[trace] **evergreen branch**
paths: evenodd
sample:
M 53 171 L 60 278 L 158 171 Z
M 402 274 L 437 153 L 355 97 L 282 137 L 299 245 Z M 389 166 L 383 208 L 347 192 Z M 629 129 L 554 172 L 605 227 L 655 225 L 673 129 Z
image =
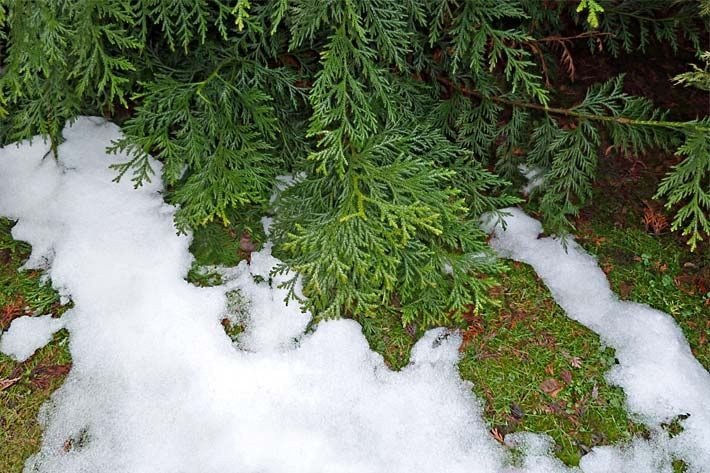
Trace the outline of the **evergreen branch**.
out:
M 604 122 L 610 122 L 622 125 L 658 127 L 676 130 L 681 129 L 700 132 L 705 131 L 710 132 L 710 127 L 698 121 L 690 121 L 686 122 L 662 120 L 649 120 L 639 119 L 623 116 L 595 114 L 577 111 L 575 107 L 569 108 L 551 107 L 538 104 L 510 99 L 500 96 L 490 96 L 474 89 L 455 84 L 449 79 L 443 76 L 438 76 L 438 81 L 444 85 L 457 91 L 465 95 L 487 100 L 512 107 L 531 109 L 554 114 L 580 119 Z

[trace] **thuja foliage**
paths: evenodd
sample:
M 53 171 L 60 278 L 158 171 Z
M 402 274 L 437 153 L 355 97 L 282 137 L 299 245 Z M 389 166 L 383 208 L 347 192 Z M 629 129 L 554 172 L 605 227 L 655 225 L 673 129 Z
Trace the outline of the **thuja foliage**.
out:
M 441 323 L 488 302 L 488 290 L 501 266 L 490 254 L 478 222 L 482 214 L 516 203 L 522 168 L 537 170 L 541 184 L 533 193 L 550 232 L 565 233 L 590 195 L 601 145 L 608 142 L 622 152 L 640 155 L 651 149 L 675 150 L 680 161 L 658 188 L 676 214 L 674 227 L 686 234 L 693 247 L 708 234 L 710 161 L 708 117 L 680 123 L 646 99 L 626 94 L 621 76 L 591 87 L 578 104 L 561 103 L 554 78 L 575 74 L 570 41 L 587 42 L 596 55 L 644 52 L 654 43 L 701 50 L 708 31 L 706 1 L 628 0 L 583 0 L 576 2 L 504 0 L 169 0 L 4 0 L 1 7 L 3 68 L 0 84 L 3 119 L 0 130 L 3 143 L 42 134 L 56 156 L 63 126 L 79 114 L 101 114 L 120 122 L 126 135 L 110 148 L 128 153 L 130 161 L 115 164 L 116 178 L 132 179 L 137 186 L 161 173 L 168 199 L 179 206 L 175 221 L 182 232 L 214 221 L 254 229 L 257 215 L 274 214 L 271 237 L 285 265 L 275 271 L 292 272 L 291 296 L 298 299 L 297 282 L 302 281 L 305 306 L 321 317 L 358 316 L 365 322 L 382 311 L 394 311 L 405 325 Z M 160 170 L 152 168 L 148 154 L 162 162 Z M 270 199 L 279 181 L 278 199 Z

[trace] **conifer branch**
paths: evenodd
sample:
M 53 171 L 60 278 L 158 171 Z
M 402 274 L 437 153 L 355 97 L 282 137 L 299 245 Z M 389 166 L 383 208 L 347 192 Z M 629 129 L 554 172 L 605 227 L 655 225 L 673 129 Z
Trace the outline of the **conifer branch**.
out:
M 623 125 L 659 127 L 671 129 L 685 129 L 693 131 L 705 131 L 710 132 L 710 127 L 700 122 L 691 121 L 689 122 L 658 120 L 649 120 L 637 119 L 629 117 L 586 113 L 575 110 L 575 107 L 570 108 L 552 107 L 534 103 L 514 100 L 499 96 L 489 96 L 477 90 L 455 84 L 446 77 L 439 76 L 438 81 L 447 87 L 470 97 L 475 97 L 506 105 L 512 107 L 516 107 L 535 110 L 570 117 L 595 121 L 607 122 L 611 122 Z

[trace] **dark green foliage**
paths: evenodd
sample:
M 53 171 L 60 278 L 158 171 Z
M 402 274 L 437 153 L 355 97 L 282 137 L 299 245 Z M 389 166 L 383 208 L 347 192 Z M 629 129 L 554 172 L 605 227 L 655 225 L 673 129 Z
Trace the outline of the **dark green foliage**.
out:
M 555 3 L 508 0 L 413 1 L 228 0 L 18 0 L 0 4 L 1 37 L 4 55 L 0 105 L 7 114 L 0 127 L 3 143 L 42 134 L 56 151 L 64 124 L 80 113 L 101 114 L 121 122 L 125 135 L 111 149 L 128 153 L 130 161 L 115 166 L 117 179 L 129 178 L 138 186 L 159 172 L 167 186 L 166 198 L 179 206 L 175 221 L 180 231 L 206 227 L 195 241 L 201 255 L 211 254 L 208 238 L 235 255 L 223 237 L 240 238 L 242 230 L 253 235 L 258 215 L 274 213 L 274 250 L 286 263 L 279 271 L 295 270 L 302 278 L 307 307 L 320 316 L 358 316 L 365 321 L 383 310 L 398 315 L 404 324 L 437 324 L 485 303 L 499 265 L 490 256 L 478 223 L 481 214 L 518 202 L 507 181 L 521 183 L 520 165 L 539 170 L 541 185 L 533 194 L 551 232 L 564 233 L 590 194 L 602 143 L 636 155 L 652 148 L 676 149 L 682 160 L 658 190 L 678 212 L 673 226 L 688 235 L 691 246 L 708 234 L 708 121 L 701 119 L 688 123 L 671 121 L 646 98 L 626 95 L 621 76 L 592 87 L 578 105 L 561 104 L 549 78 L 557 70 L 546 35 L 576 35 L 616 55 L 665 43 L 677 50 L 683 41 L 698 47 L 708 24 L 698 17 L 705 3 L 622 0 L 591 0 Z M 269 201 L 278 175 L 297 176 L 273 203 Z M 241 230 L 231 233 L 212 231 L 228 222 Z M 150 167 L 148 153 L 162 162 L 160 170 Z
M 306 175 L 285 192 L 278 203 L 275 239 L 291 268 L 303 276 L 307 307 L 324 317 L 358 314 L 367 317 L 386 310 L 401 310 L 402 323 L 439 321 L 461 312 L 467 304 L 480 305 L 491 281 L 470 275 L 495 271 L 498 264 L 488 255 L 483 236 L 475 218 L 483 212 L 514 201 L 509 198 L 489 198 L 485 192 L 504 183 L 481 168 L 458 148 L 405 106 L 407 95 L 430 92 L 395 85 L 408 80 L 383 67 L 382 60 L 401 70 L 408 68 L 404 56 L 409 38 L 405 5 L 377 1 L 333 6 L 320 5 L 316 12 L 298 6 L 291 26 L 293 44 L 298 45 L 314 37 L 321 24 L 327 29 L 318 35 L 327 38 L 309 98 L 313 111 L 308 134 L 316 139 L 317 149 L 307 158 Z
M 124 126 L 125 136 L 113 149 L 128 151 L 134 159 L 116 166 L 119 178 L 132 169 L 136 186 L 149 179 L 154 172 L 148 164 L 147 153 L 151 153 L 163 162 L 163 178 L 168 186 L 177 186 L 171 200 L 181 206 L 175 218 L 180 230 L 202 225 L 216 217 L 226 224 L 228 210 L 267 202 L 277 165 L 273 152 L 279 123 L 270 92 L 253 85 L 262 81 L 281 92 L 288 91 L 294 96 L 298 93 L 291 84 L 294 80 L 286 71 L 264 67 L 253 61 L 232 57 L 209 57 L 210 50 L 197 49 L 195 61 L 203 63 L 200 68 L 187 74 L 169 70 L 158 72 L 152 81 L 143 85 L 143 91 L 133 98 L 142 104 Z
M 616 57 L 622 52 L 630 52 L 636 50 L 645 51 L 654 44 L 667 44 L 677 51 L 681 40 L 691 41 L 696 49 L 700 49 L 701 41 L 707 41 L 707 31 L 697 22 L 701 2 L 694 0 L 597 0 L 604 10 L 599 23 L 599 30 L 614 33 L 603 37 L 603 46 Z M 590 43 L 591 47 L 598 46 Z
M 54 153 L 64 124 L 86 107 L 96 110 L 115 107 L 116 102 L 124 104 L 132 84 L 131 77 L 137 71 L 132 57 L 144 46 L 144 34 L 130 34 L 135 17 L 130 0 L 88 0 L 73 2 L 54 0 L 15 0 L 7 8 L 7 54 L 2 82 L 2 90 L 12 111 L 9 126 L 4 127 L 10 140 L 21 139 L 40 134 L 51 138 Z
M 676 154 L 686 158 L 673 168 L 675 169 L 662 181 L 657 193 L 668 198 L 668 207 L 685 203 L 678 211 L 671 226 L 672 230 L 682 229 L 683 235 L 689 235 L 689 243 L 693 249 L 702 238 L 702 234 L 708 234 L 710 227 L 710 133 L 710 120 L 705 120 L 705 129 L 688 133 L 685 141 Z

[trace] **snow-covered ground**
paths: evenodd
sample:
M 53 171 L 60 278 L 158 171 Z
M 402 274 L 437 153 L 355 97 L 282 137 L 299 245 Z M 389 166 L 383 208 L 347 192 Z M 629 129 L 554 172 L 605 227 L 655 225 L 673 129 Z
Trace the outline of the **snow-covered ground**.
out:
M 183 280 L 191 264 L 187 237 L 176 235 L 172 222 L 173 208 L 162 201 L 159 181 L 134 190 L 129 182 L 111 183 L 115 175 L 107 165 L 126 156 L 107 156 L 104 149 L 121 131 L 97 118 L 82 118 L 66 130 L 59 163 L 45 156 L 48 147 L 39 140 L 0 149 L 0 214 L 18 220 L 12 236 L 29 242 L 34 250 L 26 266 L 46 268 L 56 288 L 75 304 L 60 320 L 18 318 L 0 340 L 0 349 L 20 360 L 27 357 L 61 327 L 69 329 L 73 367 L 64 384 L 41 411 L 44 434 L 41 450 L 27 461 L 27 472 L 224 473 L 327 473 L 440 472 L 444 473 L 571 472 L 550 454 L 550 441 L 538 434 L 513 434 L 505 439 L 527 452 L 522 465 L 511 467 L 506 448 L 493 441 L 481 416 L 480 404 L 457 372 L 459 336 L 442 330 L 429 331 L 415 346 L 410 365 L 398 373 L 388 370 L 380 356 L 370 350 L 357 323 L 345 320 L 321 322 L 312 333 L 303 334 L 310 316 L 283 304 L 284 294 L 275 286 L 257 282 L 276 263 L 268 248 L 252 256 L 252 263 L 224 271 L 228 283 L 218 288 L 196 288 Z M 597 448 L 583 458 L 580 468 L 584 473 L 671 472 L 671 457 L 683 458 L 694 472 L 710 472 L 710 375 L 694 360 L 682 335 L 669 316 L 640 305 L 617 301 L 595 261 L 573 243 L 566 254 L 555 239 L 537 239 L 539 224 L 514 208 L 505 232 L 497 226 L 492 245 L 504 256 L 527 262 L 539 273 L 568 315 L 591 328 L 616 350 L 620 363 L 607 377 L 627 392 L 629 410 L 650 426 L 653 436 L 624 445 Z M 225 291 L 237 288 L 250 300 L 246 331 L 234 345 L 219 322 L 225 315 Z M 683 423 L 685 431 L 671 440 L 658 425 L 680 414 L 691 414 Z

